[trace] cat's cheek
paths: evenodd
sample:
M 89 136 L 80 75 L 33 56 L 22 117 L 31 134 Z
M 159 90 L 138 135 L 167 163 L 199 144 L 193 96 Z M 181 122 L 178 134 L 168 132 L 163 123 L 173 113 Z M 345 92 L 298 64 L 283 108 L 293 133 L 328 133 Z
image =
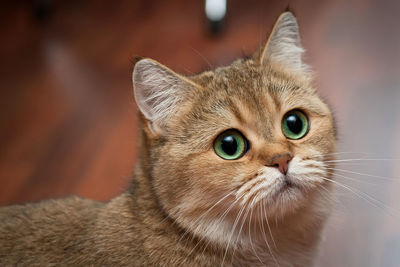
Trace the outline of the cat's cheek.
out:
M 248 180 L 254 178 L 257 172 L 256 164 L 248 164 L 245 160 L 231 161 L 223 160 L 206 153 L 193 158 L 186 160 L 183 176 L 184 175 L 187 181 L 190 186 L 189 190 L 202 198 L 207 199 L 212 198 L 216 195 L 227 194 L 231 192 L 234 193 Z

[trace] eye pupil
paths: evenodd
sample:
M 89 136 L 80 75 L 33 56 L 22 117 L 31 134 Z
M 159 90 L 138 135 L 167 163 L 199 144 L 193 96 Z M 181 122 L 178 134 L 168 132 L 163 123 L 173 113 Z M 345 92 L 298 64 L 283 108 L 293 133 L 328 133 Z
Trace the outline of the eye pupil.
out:
M 231 135 L 227 135 L 229 136 L 225 136 L 221 141 L 221 149 L 227 154 L 231 156 L 237 153 L 238 145 L 236 139 Z
M 296 115 L 293 114 L 293 115 L 288 116 L 286 120 L 287 126 L 290 131 L 295 134 L 299 134 L 302 132 L 303 128 L 303 123 L 301 119 Z

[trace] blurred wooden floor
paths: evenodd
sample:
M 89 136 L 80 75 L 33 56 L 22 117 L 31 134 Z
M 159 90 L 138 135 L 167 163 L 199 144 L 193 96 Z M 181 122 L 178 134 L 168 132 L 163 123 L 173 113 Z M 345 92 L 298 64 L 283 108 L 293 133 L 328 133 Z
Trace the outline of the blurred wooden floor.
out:
M 137 55 L 154 58 L 180 73 L 191 74 L 215 66 L 227 64 L 244 53 L 250 54 L 268 35 L 275 19 L 288 5 L 289 1 L 229 1 L 227 21 L 222 35 L 213 37 L 207 31 L 202 1 L 114 1 L 112 5 L 105 1 L 60 1 L 54 1 L 51 16 L 39 18 L 33 11 L 33 1 L 5 2 L 1 4 L 0 49 L 0 205 L 40 200 L 46 198 L 77 194 L 97 200 L 106 200 L 123 191 L 130 182 L 137 155 L 137 123 L 131 83 L 132 59 Z M 339 125 L 340 138 L 339 151 L 353 153 L 343 154 L 341 158 L 391 159 L 363 161 L 338 167 L 353 172 L 358 172 L 381 177 L 363 176 L 344 172 L 340 181 L 381 201 L 377 203 L 343 190 L 338 190 L 339 202 L 327 228 L 318 266 L 400 266 L 400 215 L 396 213 L 400 206 L 400 161 L 392 159 L 400 159 L 400 30 L 399 2 L 374 0 L 334 1 L 301 0 L 289 2 L 298 17 L 308 61 L 317 72 L 317 86 L 336 112 Z M 381 179 L 388 176 L 395 179 Z

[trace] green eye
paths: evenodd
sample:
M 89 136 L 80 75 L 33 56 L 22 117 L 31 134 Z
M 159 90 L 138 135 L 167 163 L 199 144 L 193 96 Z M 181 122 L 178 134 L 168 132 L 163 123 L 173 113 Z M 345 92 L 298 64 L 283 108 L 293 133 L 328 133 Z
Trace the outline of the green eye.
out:
M 285 136 L 289 139 L 294 139 L 294 140 L 303 138 L 308 132 L 309 130 L 309 124 L 308 117 L 302 112 L 298 110 L 292 110 L 285 114 L 282 121 L 282 131 Z
M 235 160 L 241 157 L 247 152 L 248 148 L 248 142 L 245 138 L 239 131 L 235 130 L 227 130 L 221 134 L 217 137 L 214 143 L 214 150 L 217 155 L 222 158 L 228 160 Z

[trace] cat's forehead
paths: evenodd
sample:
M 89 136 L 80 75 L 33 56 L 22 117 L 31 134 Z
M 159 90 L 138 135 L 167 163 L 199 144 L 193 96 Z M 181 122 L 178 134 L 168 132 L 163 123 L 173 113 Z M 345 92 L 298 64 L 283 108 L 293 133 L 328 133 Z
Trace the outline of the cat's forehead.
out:
M 206 72 L 194 77 L 194 81 L 206 89 L 211 90 L 210 95 L 215 94 L 215 97 L 225 94 L 230 97 L 240 96 L 238 97 L 249 96 L 256 98 L 267 97 L 271 96 L 276 100 L 287 100 L 286 97 L 297 96 L 297 97 L 313 95 L 316 93 L 305 80 L 288 72 L 282 71 L 279 67 L 269 66 L 262 66 L 252 59 L 246 60 L 241 59 L 234 62 L 229 66 L 217 68 L 213 71 Z M 247 97 L 245 100 L 249 100 Z
M 206 72 L 196 77 L 195 82 L 199 83 L 205 90 L 205 94 L 201 96 L 202 106 L 207 104 L 222 108 L 224 103 L 227 108 L 234 108 L 230 105 L 236 105 L 235 109 L 252 109 L 254 113 L 266 114 L 266 111 L 271 112 L 277 111 L 291 107 L 296 107 L 300 108 L 304 106 L 311 107 L 315 113 L 322 112 L 322 110 L 318 110 L 319 99 L 314 90 L 307 82 L 294 76 L 284 72 L 277 68 L 261 66 L 252 60 L 238 60 L 227 67 L 221 67 L 211 72 Z
M 211 71 L 207 71 L 193 77 L 194 81 L 203 87 L 207 88 L 211 88 L 211 86 L 214 90 L 223 89 L 228 89 L 233 87 L 246 86 L 258 80 L 261 75 L 260 69 L 257 65 L 253 60 L 247 60 L 239 59 L 234 62 L 228 66 L 219 67 Z

